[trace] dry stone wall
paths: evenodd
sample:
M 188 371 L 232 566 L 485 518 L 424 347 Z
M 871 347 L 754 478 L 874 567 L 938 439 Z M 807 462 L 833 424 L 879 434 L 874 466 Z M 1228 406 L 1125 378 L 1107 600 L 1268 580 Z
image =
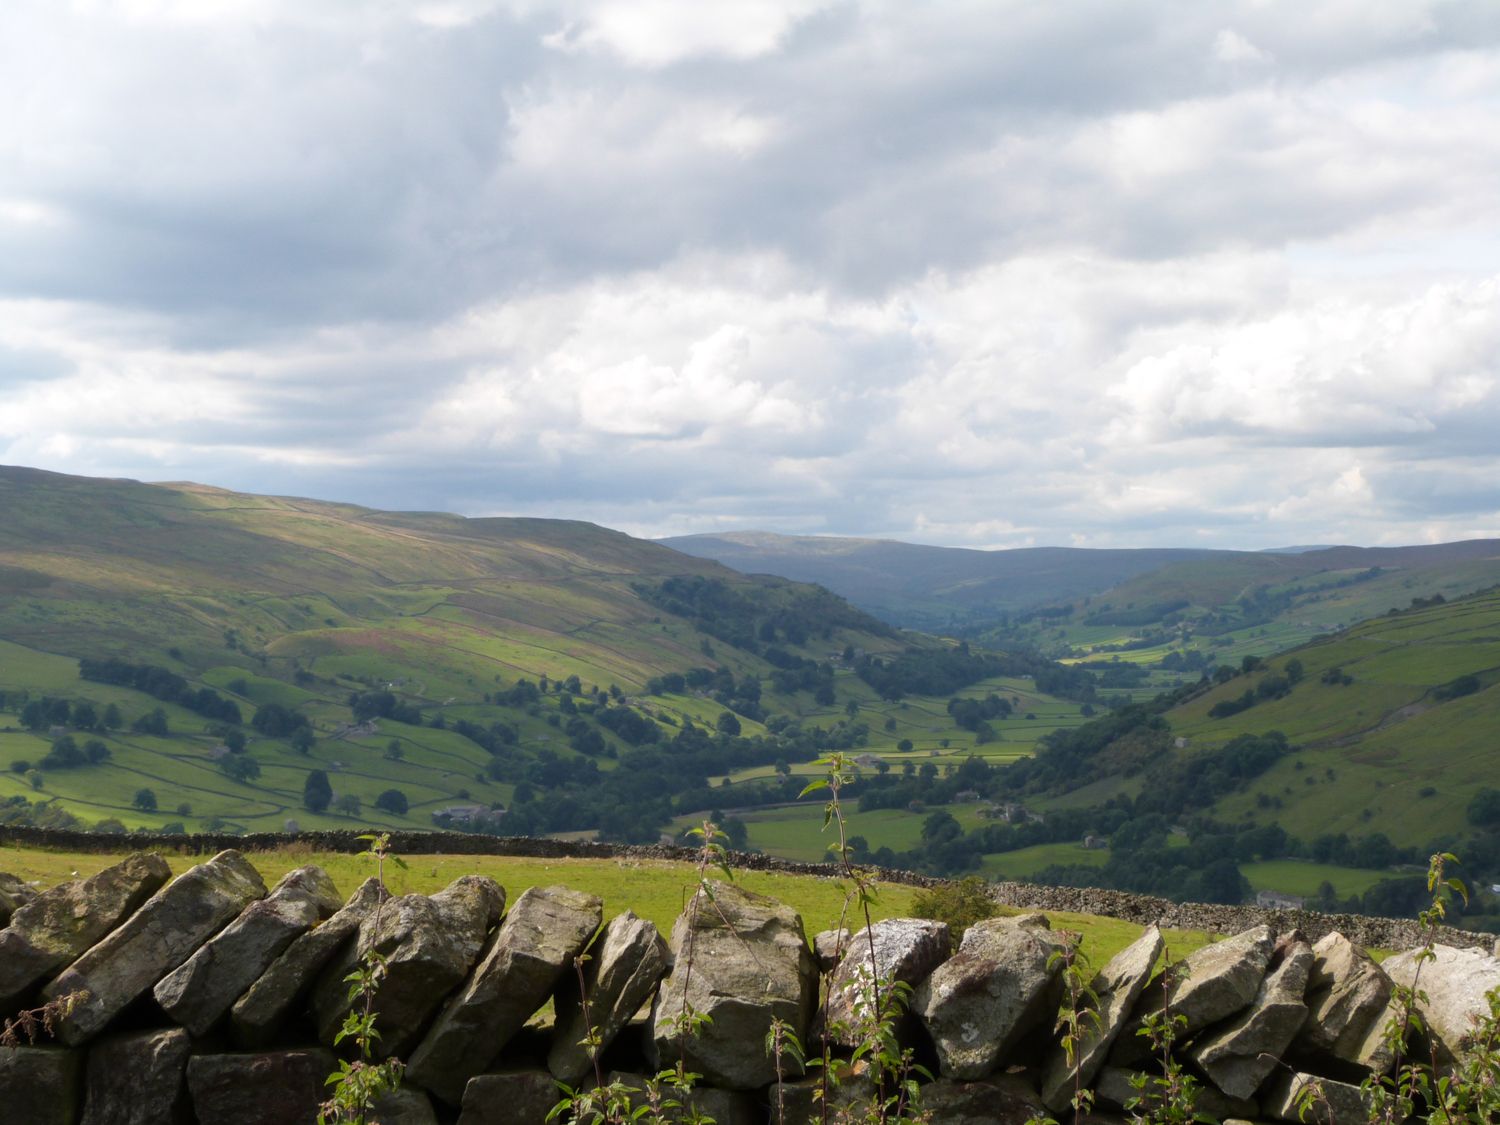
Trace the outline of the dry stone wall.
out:
M 343 977 L 364 951 L 379 951 L 388 971 L 376 1001 L 382 1048 L 407 1060 L 406 1084 L 376 1110 L 384 1125 L 541 1125 L 565 1084 L 592 1083 L 596 1068 L 577 1043 L 591 1022 L 603 1044 L 597 1073 L 643 1091 L 648 1075 L 680 1058 L 704 1078 L 689 1103 L 723 1125 L 821 1120 L 817 1075 L 804 1075 L 793 1051 L 772 1058 L 765 1044 L 774 1019 L 784 1022 L 813 1053 L 822 1036 L 845 1055 L 871 968 L 910 987 L 912 1003 L 897 1032 L 932 1073 L 921 1099 L 937 1125 L 1016 1121 L 1065 1111 L 1076 1086 L 1092 1088 L 1103 1116 L 1122 1114 L 1134 1074 L 1153 1068 L 1135 1033 L 1149 1013 L 1168 1008 L 1185 1019 L 1178 1055 L 1206 1083 L 1200 1109 L 1217 1117 L 1298 1120 L 1298 1092 L 1319 1082 L 1331 1125 L 1364 1119 L 1359 1082 L 1394 1063 L 1379 1033 L 1391 1014 L 1392 983 L 1410 986 L 1418 961 L 1401 955 L 1380 966 L 1350 936 L 1259 919 L 1235 932 L 1238 913 L 1222 914 L 1228 936 L 1193 953 L 1170 976 L 1150 976 L 1163 947 L 1157 921 L 1182 924 L 1166 902 L 1139 938 L 1092 977 L 1098 1012 L 1073 1055 L 1062 1051 L 1053 1025 L 1063 991 L 1061 939 L 1042 910 L 972 925 L 954 950 L 944 924 L 895 918 L 854 934 L 808 935 L 795 911 L 733 884 L 713 884 L 690 899 L 668 938 L 626 910 L 604 925 L 609 904 L 565 887 L 531 888 L 512 900 L 492 879 L 465 875 L 437 894 L 388 897 L 371 881 L 345 899 L 322 869 L 301 866 L 269 890 L 238 850 L 224 850 L 172 880 L 159 857 L 137 853 L 95 876 L 36 894 L 3 877 L 11 912 L 0 934 L 0 1017 L 52 1001 L 67 1005 L 50 1039 L 0 1050 L 0 1120 L 42 1125 L 292 1125 L 313 1122 L 343 1046 L 334 1040 L 348 997 Z M 1500 963 L 1486 950 L 1442 945 L 1421 970 L 1425 1021 L 1443 1058 L 1461 1056 L 1463 1031 L 1500 981 Z M 712 1021 L 687 1030 L 678 1018 L 685 1001 Z M 869 1096 L 858 1071 L 833 1100 Z M 1087 898 L 1067 897 L 1063 909 L 1088 910 Z

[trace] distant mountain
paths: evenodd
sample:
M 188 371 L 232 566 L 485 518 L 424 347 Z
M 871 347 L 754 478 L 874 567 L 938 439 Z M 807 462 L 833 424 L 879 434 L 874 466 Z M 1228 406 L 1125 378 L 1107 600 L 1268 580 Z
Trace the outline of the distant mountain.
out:
M 989 550 L 927 546 L 891 540 L 798 536 L 750 531 L 668 538 L 658 541 L 686 554 L 717 561 L 746 573 L 765 573 L 822 585 L 871 613 L 900 626 L 934 629 L 992 619 L 999 614 L 1066 602 L 1109 589 L 1133 577 L 1154 572 L 1170 564 L 1238 553 L 1197 549 L 1085 549 L 1053 547 Z

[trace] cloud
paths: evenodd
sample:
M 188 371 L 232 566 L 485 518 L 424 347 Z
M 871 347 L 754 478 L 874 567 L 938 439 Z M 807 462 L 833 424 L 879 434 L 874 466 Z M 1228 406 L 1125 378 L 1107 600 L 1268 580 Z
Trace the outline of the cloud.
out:
M 0 96 L 12 110 L 0 127 L 0 459 L 71 471 L 174 478 L 399 506 L 581 517 L 648 534 L 743 525 L 983 544 L 1352 541 L 1459 535 L 1500 526 L 1493 433 L 1500 432 L 1499 134 L 1500 9 L 1481 0 L 1424 0 L 1406 5 L 1248 0 L 1092 6 L 799 0 L 696 5 L 665 0 L 429 0 L 411 5 L 145 1 L 116 5 L 22 1 L 0 17 Z

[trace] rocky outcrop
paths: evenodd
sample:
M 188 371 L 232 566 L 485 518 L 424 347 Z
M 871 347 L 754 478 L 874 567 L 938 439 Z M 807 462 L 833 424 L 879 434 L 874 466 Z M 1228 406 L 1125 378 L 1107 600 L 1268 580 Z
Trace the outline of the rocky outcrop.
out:
M 832 1043 L 852 1048 L 861 1041 L 859 1024 L 873 1016 L 874 1001 L 872 983 L 879 980 L 882 988 L 893 981 L 912 986 L 925 979 L 949 957 L 951 942 L 948 924 L 924 919 L 888 919 L 858 932 L 847 944 L 846 951 L 829 981 L 827 1000 L 817 1016 L 824 1036 Z
M 1268 926 L 1259 926 L 1227 939 L 1201 947 L 1177 966 L 1162 973 L 1146 987 L 1137 1005 L 1138 1019 L 1119 1038 L 1108 1059 L 1111 1066 L 1134 1067 L 1146 1061 L 1151 1055 L 1150 1045 L 1136 1033 L 1144 1024 L 1144 1014 L 1166 1010 L 1185 1021 L 1177 1032 L 1179 1043 L 1214 1023 L 1234 1015 L 1250 1005 L 1257 995 L 1277 937 Z
M 67 1044 L 79 1044 L 93 1037 L 123 1010 L 191 956 L 196 949 L 252 901 L 265 895 L 265 886 L 255 868 L 238 852 L 230 849 L 193 868 L 164 887 L 125 922 L 89 950 L 43 989 L 44 998 L 51 1000 L 77 993 L 87 994 L 58 1023 L 58 1037 Z
M 1362 1091 L 1355 1085 L 1301 1072 L 1283 1073 L 1270 1086 L 1261 1103 L 1265 1115 L 1279 1120 L 1298 1123 L 1314 1121 L 1328 1125 L 1365 1125 L 1370 1119 L 1369 1105 Z
M 1027 924 L 1027 919 L 994 918 L 969 926 L 956 954 L 916 988 L 911 1009 L 921 1019 L 936 1048 L 943 1077 L 978 1080 L 992 1073 L 1005 1055 L 1055 1010 L 1056 987 L 1062 965 L 1052 956 L 1066 950 L 1066 941 L 1041 925 Z
M 1187 1055 L 1223 1093 L 1236 1098 L 1250 1098 L 1272 1072 L 1309 1015 L 1304 999 L 1313 959 L 1312 949 L 1298 934 L 1280 951 L 1280 963 L 1268 973 L 1248 1010 L 1226 1024 L 1208 1030 L 1193 1043 Z
M 1388 959 L 1382 966 L 1393 983 L 1406 988 L 1419 988 L 1418 1011 L 1427 1034 L 1441 1061 L 1452 1062 L 1465 1054 L 1465 1040 L 1477 1018 L 1490 1012 L 1485 995 L 1500 986 L 1500 961 L 1477 950 L 1435 945 L 1432 960 L 1423 961 L 1417 952 L 1402 953 Z
M 584 966 L 581 993 L 575 976 L 564 969 L 563 983 L 554 1000 L 556 1022 L 547 1062 L 549 1071 L 559 1080 L 574 1085 L 590 1070 L 591 1056 L 583 1041 L 592 1029 L 597 1039 L 596 1051 L 601 1055 L 645 1001 L 649 999 L 669 966 L 669 949 L 654 924 L 626 911 L 612 919 L 597 939 Z M 588 1003 L 587 1016 L 582 1002 L 585 996 Z
M 166 1013 L 196 1036 L 204 1036 L 293 940 L 339 908 L 339 895 L 330 877 L 318 866 L 297 868 L 282 878 L 267 897 L 250 904 L 226 928 L 199 948 L 189 959 L 154 985 L 154 998 Z
M 683 1057 L 689 1070 L 702 1074 L 707 1083 L 730 1089 L 754 1089 L 777 1079 L 777 1061 L 764 1048 L 773 1020 L 782 1020 L 805 1042 L 817 989 L 817 973 L 798 914 L 781 904 L 733 884 L 713 882 L 710 894 L 700 888 L 674 925 L 670 942 L 674 968 L 660 989 L 652 1014 L 654 1061 L 666 1065 Z M 686 1035 L 679 1021 L 684 1012 L 708 1017 L 709 1022 Z M 779 1058 L 782 1075 L 795 1077 L 802 1069 L 789 1053 Z
M 558 1101 L 560 1095 L 555 1081 L 547 1071 L 531 1069 L 481 1075 L 473 1078 L 467 1083 L 463 1097 L 459 1125 L 549 1125 L 548 1116 Z
M 15 912 L 34 897 L 34 892 L 23 881 L 13 874 L 0 872 L 0 927 L 7 925 Z
M 1383 1073 L 1392 1061 L 1390 1050 L 1384 1045 L 1382 1034 L 1392 990 L 1390 978 L 1363 949 L 1336 932 L 1319 940 L 1313 947 L 1314 959 L 1308 982 L 1306 998 L 1309 1015 L 1293 1044 L 1299 1054 L 1328 1057 L 1350 1063 L 1372 1072 Z
M 82 955 L 140 907 L 170 878 L 170 868 L 160 856 L 137 853 L 87 879 L 64 883 L 23 901 L 0 934 L 0 1008 L 11 1007 L 26 999 L 35 987 Z
M 1076 1090 L 1088 1086 L 1101 1067 L 1149 979 L 1163 948 L 1163 941 L 1159 930 L 1152 925 L 1133 943 L 1110 960 L 1088 985 L 1095 998 L 1092 1007 L 1093 1017 L 1083 1019 L 1070 1064 L 1069 1052 L 1059 1043 L 1050 1056 L 1043 1073 L 1041 1096 L 1051 1113 L 1061 1113 L 1069 1107 Z
M 533 1012 L 545 1002 L 564 972 L 598 929 L 602 915 L 601 899 L 563 887 L 529 888 L 512 907 L 485 958 L 460 991 L 451 999 L 408 1061 L 407 1077 L 452 1105 L 461 1103 L 468 1080 L 484 1071 Z
M 186 1069 L 192 1045 L 190 1034 L 181 1028 L 166 1030 L 149 1030 L 102 1038 L 89 1049 L 82 1125 L 162 1125 L 182 1120 L 187 1111 Z
M 407 895 L 392 899 L 361 924 L 357 943 L 322 971 L 313 999 L 319 1039 L 331 1045 L 349 1008 L 347 975 L 369 951 L 384 957 L 384 974 L 375 1003 L 380 1054 L 403 1056 L 419 1042 L 424 1030 L 449 993 L 463 982 L 483 949 L 488 932 L 504 909 L 505 891 L 492 880 L 481 876 L 463 876 L 433 896 Z
M 387 897 L 378 879 L 372 878 L 365 881 L 334 915 L 297 938 L 232 1006 L 230 1016 L 234 1037 L 244 1047 L 260 1047 L 270 1044 L 278 1031 L 292 1015 L 324 967 L 353 941 L 362 924 L 373 915 L 377 905 Z

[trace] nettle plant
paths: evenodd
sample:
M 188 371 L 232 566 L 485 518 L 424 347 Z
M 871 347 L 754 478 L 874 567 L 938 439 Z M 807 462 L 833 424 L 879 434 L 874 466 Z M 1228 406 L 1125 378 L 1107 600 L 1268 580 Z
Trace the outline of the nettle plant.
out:
M 344 978 L 349 986 L 348 998 L 351 1006 L 335 1038 L 335 1045 L 352 1040 L 358 1057 L 340 1060 L 339 1068 L 328 1076 L 327 1085 L 332 1087 L 329 1098 L 321 1105 L 317 1125 L 375 1125 L 370 1115 L 379 1100 L 399 1087 L 405 1064 L 399 1059 L 391 1058 L 376 1062 L 373 1055 L 379 1034 L 374 1000 L 388 968 L 385 956 L 373 948 L 365 953 L 356 968 Z M 379 888 L 372 932 L 379 931 L 382 909 L 389 892 L 385 880 L 385 865 L 389 861 L 405 869 L 405 862 L 389 850 L 389 834 L 369 834 L 358 837 L 369 845 L 362 855 L 375 863 Z

